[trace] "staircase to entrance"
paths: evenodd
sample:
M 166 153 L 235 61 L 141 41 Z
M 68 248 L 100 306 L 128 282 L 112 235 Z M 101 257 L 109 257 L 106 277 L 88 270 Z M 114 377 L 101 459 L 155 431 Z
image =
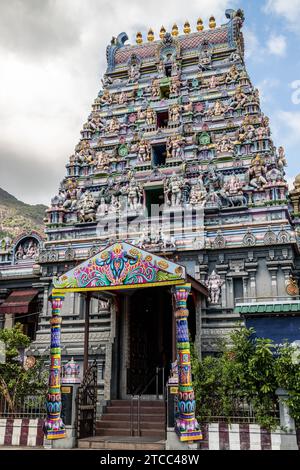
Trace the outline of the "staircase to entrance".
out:
M 166 417 L 165 404 L 164 400 L 148 400 L 137 397 L 130 400 L 112 400 L 107 406 L 101 418 L 96 424 L 96 436 L 78 440 L 79 448 L 126 449 L 136 449 L 161 450 L 165 448 L 166 423 Z

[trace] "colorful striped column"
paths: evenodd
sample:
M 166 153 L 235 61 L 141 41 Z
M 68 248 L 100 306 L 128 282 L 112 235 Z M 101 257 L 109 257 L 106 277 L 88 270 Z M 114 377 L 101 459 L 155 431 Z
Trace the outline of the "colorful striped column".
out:
M 65 438 L 66 436 L 65 426 L 61 418 L 61 410 L 62 406 L 61 399 L 61 387 L 60 383 L 61 365 L 61 344 L 60 340 L 61 332 L 61 315 L 60 315 L 62 304 L 64 297 L 63 295 L 51 295 L 52 311 L 52 317 L 50 321 L 51 327 L 50 371 L 49 376 L 49 386 L 46 403 L 47 413 L 47 418 L 44 424 L 44 431 L 46 439 L 56 439 Z
M 175 286 L 173 291 L 176 303 L 175 318 L 176 318 L 177 352 L 178 373 L 179 379 L 178 402 L 178 407 L 179 415 L 176 421 L 176 425 L 175 429 L 179 437 L 180 441 L 194 441 L 202 439 L 202 434 L 195 416 L 195 411 L 196 405 L 194 392 L 192 382 L 190 355 L 190 349 L 188 325 L 188 317 L 189 313 L 187 307 L 187 300 L 191 287 L 190 283 L 179 286 Z

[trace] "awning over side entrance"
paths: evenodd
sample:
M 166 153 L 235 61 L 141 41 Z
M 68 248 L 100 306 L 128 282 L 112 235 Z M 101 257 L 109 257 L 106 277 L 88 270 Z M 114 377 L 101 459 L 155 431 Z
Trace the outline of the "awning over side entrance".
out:
M 12 291 L 8 297 L 0 306 L 0 314 L 17 314 L 28 313 L 30 304 L 37 295 L 39 290 L 31 289 L 26 290 L 20 290 Z

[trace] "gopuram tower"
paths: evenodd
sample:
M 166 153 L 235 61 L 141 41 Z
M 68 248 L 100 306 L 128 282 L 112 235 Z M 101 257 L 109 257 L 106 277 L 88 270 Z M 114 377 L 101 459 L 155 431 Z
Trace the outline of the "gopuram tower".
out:
M 294 259 L 297 245 L 288 205 L 288 189 L 285 177 L 286 158 L 282 147 L 276 148 L 272 140 L 268 117 L 261 111 L 259 93 L 248 76 L 244 59 L 244 44 L 242 30 L 244 15 L 242 11 L 226 10 L 226 24 L 217 27 L 213 16 L 206 30 L 200 18 L 194 31 L 186 21 L 182 35 L 175 24 L 169 33 L 163 26 L 157 39 L 150 28 L 145 41 L 140 31 L 136 36 L 136 44 L 130 46 L 126 32 L 113 37 L 107 49 L 107 69 L 102 81 L 103 85 L 81 130 L 81 137 L 66 166 L 66 174 L 47 212 L 46 223 L 47 242 L 40 255 L 46 300 L 52 277 L 63 273 L 117 241 L 125 242 L 184 266 L 188 274 L 206 286 L 209 293 L 208 301 L 202 300 L 201 315 L 196 308 L 191 322 L 197 349 L 203 354 L 215 354 L 218 340 L 235 327 L 240 318 L 235 304 L 263 297 L 287 296 L 286 287 L 294 268 Z M 102 380 L 112 364 L 107 358 L 117 334 L 116 325 L 112 318 L 111 300 L 101 299 L 92 301 L 90 331 L 90 356 L 101 360 Z M 62 315 L 62 355 L 82 360 L 84 315 L 81 296 L 76 294 L 65 300 Z M 46 301 L 34 346 L 44 354 L 49 340 L 49 308 Z M 144 311 L 151 316 L 151 299 L 146 298 Z

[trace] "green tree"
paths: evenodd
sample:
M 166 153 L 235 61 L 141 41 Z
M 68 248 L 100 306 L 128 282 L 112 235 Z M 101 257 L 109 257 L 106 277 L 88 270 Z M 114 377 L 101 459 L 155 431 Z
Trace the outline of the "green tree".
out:
M 9 411 L 14 412 L 24 397 L 41 393 L 46 390 L 47 385 L 46 374 L 43 363 L 39 360 L 30 368 L 24 367 L 23 361 L 20 358 L 20 352 L 28 347 L 30 343 L 30 339 L 22 332 L 22 325 L 17 323 L 12 329 L 4 329 L 0 330 L 0 341 L 5 345 L 5 362 L 0 364 L 0 394 L 4 399 L 8 407 Z
M 280 387 L 286 389 L 289 393 L 288 403 L 293 417 L 300 423 L 300 366 L 293 359 L 295 355 L 294 349 L 287 344 L 280 347 L 276 346 L 271 339 L 255 338 L 255 330 L 242 327 L 233 332 L 227 342 L 223 342 L 220 347 L 220 353 L 218 357 L 207 357 L 200 361 L 192 348 L 192 367 L 194 378 L 194 384 L 197 403 L 197 414 L 200 421 L 204 419 L 211 421 L 214 416 L 222 416 L 229 422 L 235 416 L 241 412 L 243 408 L 242 403 L 246 403 L 254 410 L 256 421 L 267 429 L 274 429 L 278 423 L 276 416 L 277 400 L 276 389 Z

